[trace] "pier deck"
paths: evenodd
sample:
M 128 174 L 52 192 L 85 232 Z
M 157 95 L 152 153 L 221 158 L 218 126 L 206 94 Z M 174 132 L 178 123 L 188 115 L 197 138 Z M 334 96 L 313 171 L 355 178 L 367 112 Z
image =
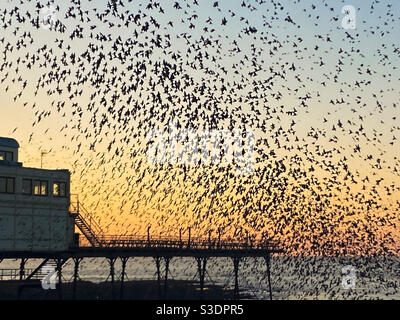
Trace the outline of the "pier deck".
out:
M 116 275 L 114 265 L 116 260 L 120 258 L 122 262 L 120 298 L 123 298 L 123 284 L 126 274 L 125 270 L 127 261 L 133 257 L 152 257 L 156 266 L 156 271 L 159 287 L 161 287 L 161 265 L 164 261 L 164 287 L 166 291 L 168 278 L 170 261 L 177 257 L 193 257 L 197 262 L 198 272 L 200 283 L 200 292 L 203 293 L 207 261 L 211 258 L 220 258 L 224 257 L 231 258 L 233 262 L 235 282 L 234 299 L 239 299 L 239 263 L 244 258 L 265 258 L 267 275 L 270 296 L 272 300 L 272 291 L 270 275 L 270 254 L 283 252 L 276 243 L 265 241 L 252 242 L 222 241 L 195 239 L 147 239 L 124 236 L 108 236 L 99 239 L 98 246 L 81 246 L 58 252 L 35 251 L 25 252 L 20 251 L 0 252 L 0 262 L 4 259 L 21 259 L 19 274 L 20 281 L 44 278 L 42 269 L 52 261 L 58 276 L 59 287 L 61 287 L 62 277 L 62 266 L 71 258 L 74 263 L 74 284 L 78 280 L 79 264 L 85 258 L 107 258 L 110 268 L 109 277 L 113 283 Z M 25 266 L 28 259 L 43 259 L 36 269 L 28 271 Z

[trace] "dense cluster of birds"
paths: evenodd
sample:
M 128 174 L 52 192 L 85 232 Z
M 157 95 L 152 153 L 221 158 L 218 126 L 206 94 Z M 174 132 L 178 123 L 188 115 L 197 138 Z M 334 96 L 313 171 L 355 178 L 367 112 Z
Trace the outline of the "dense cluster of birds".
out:
M 226 238 L 243 239 L 254 237 L 277 240 L 288 253 L 312 254 L 397 254 L 400 201 L 398 143 L 400 128 L 397 121 L 400 45 L 397 34 L 400 22 L 399 7 L 386 1 L 363 1 L 356 29 L 348 30 L 341 26 L 343 1 L 329 2 L 244 0 L 240 1 L 135 1 L 109 0 L 103 5 L 91 0 L 47 1 L 11 0 L 2 2 L 0 9 L 0 88 L 16 102 L 35 113 L 29 143 L 39 136 L 40 125 L 50 118 L 60 125 L 58 133 L 70 139 L 64 147 L 74 151 L 70 161 L 74 182 L 87 197 L 88 207 L 99 214 L 105 229 L 128 234 L 144 232 L 149 224 L 163 235 L 176 235 L 178 228 L 191 226 L 194 233 L 202 235 L 219 230 Z M 182 163 L 152 164 L 145 158 L 150 142 L 146 137 L 152 129 L 167 130 L 171 123 L 188 130 L 253 130 L 256 134 L 254 171 L 246 175 L 237 174 L 233 163 L 189 165 Z M 56 18 L 55 23 L 43 29 L 42 9 L 53 6 Z

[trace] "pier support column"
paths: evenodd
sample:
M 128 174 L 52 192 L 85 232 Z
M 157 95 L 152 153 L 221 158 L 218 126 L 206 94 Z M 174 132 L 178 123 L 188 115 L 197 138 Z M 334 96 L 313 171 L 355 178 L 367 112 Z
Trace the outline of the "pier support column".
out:
M 59 299 L 62 300 L 62 270 L 63 260 L 64 259 L 58 258 L 55 259 L 56 265 L 56 269 L 58 277 L 58 291 Z
M 120 295 L 120 300 L 123 300 L 124 286 L 124 281 L 126 274 L 126 264 L 129 258 L 130 257 L 121 257 L 122 269 L 121 274 L 121 278 Z
M 19 276 L 20 280 L 23 280 L 24 279 L 25 271 L 25 265 L 28 260 L 27 258 L 22 258 L 20 263 L 20 267 Z
M 233 258 L 232 258 L 234 266 L 234 275 L 235 279 L 234 292 L 234 300 L 239 300 L 239 288 L 238 279 L 239 267 L 240 259 L 239 257 L 235 257 Z
M 271 285 L 270 268 L 270 254 L 269 252 L 265 258 L 265 260 L 267 268 L 267 275 L 269 290 L 270 300 L 272 300 L 272 289 Z
M 165 298 L 167 297 L 168 281 L 169 268 L 169 264 L 172 258 L 170 257 L 164 257 L 165 269 L 164 287 L 164 294 Z
M 108 278 L 111 278 L 111 283 L 114 284 L 115 278 L 115 270 L 114 266 L 115 264 L 116 258 L 107 258 L 108 264 L 109 262 L 110 270 L 109 275 L 107 279 L 108 281 Z
M 161 299 L 161 272 L 160 267 L 161 261 L 161 257 L 154 257 L 154 260 L 156 264 L 157 281 L 158 289 L 158 298 Z
M 190 248 L 191 244 L 191 227 L 188 227 L 188 239 L 187 248 Z
M 200 283 L 200 290 L 201 300 L 203 297 L 204 285 L 204 281 L 206 270 L 206 264 L 208 259 L 206 258 L 196 257 L 198 267 L 198 271 Z
M 107 258 L 110 267 L 110 271 L 108 278 L 111 278 L 111 282 L 112 296 L 113 300 L 115 297 L 114 290 L 115 274 L 115 270 L 114 266 L 115 264 L 116 258 Z
M 82 258 L 73 258 L 74 263 L 74 267 L 73 284 L 73 293 L 72 293 L 74 301 L 76 298 L 76 291 L 77 281 L 79 278 L 79 268 L 80 262 L 84 259 Z

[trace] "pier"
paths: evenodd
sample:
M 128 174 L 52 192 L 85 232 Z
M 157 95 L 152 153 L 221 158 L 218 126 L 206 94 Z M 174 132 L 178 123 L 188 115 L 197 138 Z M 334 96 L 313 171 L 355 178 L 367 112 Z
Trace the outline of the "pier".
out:
M 239 276 L 241 260 L 245 258 L 261 258 L 265 259 L 270 299 L 272 298 L 270 267 L 270 254 L 282 252 L 278 244 L 269 239 L 256 240 L 247 236 L 245 240 L 231 240 L 223 238 L 220 229 L 214 238 L 210 230 L 206 238 L 192 238 L 191 227 L 188 228 L 187 238 L 182 237 L 182 229 L 179 230 L 179 237 L 169 238 L 155 238 L 150 234 L 151 225 L 147 230 L 147 235 L 106 235 L 95 217 L 79 200 L 79 196 L 70 193 L 70 172 L 66 170 L 53 170 L 25 167 L 19 160 L 19 143 L 14 139 L 0 137 L 1 152 L 5 155 L 0 162 L 0 181 L 3 192 L 0 192 L 0 215 L 3 225 L 0 231 L 0 262 L 6 259 L 18 259 L 20 264 L 18 269 L 0 269 L 0 280 L 8 278 L 21 281 L 21 287 L 35 285 L 31 282 L 50 281 L 49 274 L 57 273 L 59 293 L 62 297 L 62 270 L 65 263 L 72 260 L 74 264 L 73 284 L 75 289 L 79 276 L 79 266 L 84 258 L 106 258 L 109 266 L 109 278 L 113 284 L 116 278 L 115 263 L 119 258 L 122 264 L 120 298 L 123 298 L 124 281 L 126 276 L 126 266 L 133 257 L 151 257 L 155 264 L 159 293 L 164 285 L 164 293 L 167 293 L 169 269 L 173 259 L 179 257 L 191 257 L 196 263 L 201 295 L 203 291 L 209 258 L 231 258 L 234 274 L 234 299 L 239 299 Z M 25 268 L 28 259 L 41 259 L 40 263 L 33 270 Z
M 99 225 L 90 213 L 77 201 L 75 204 L 71 204 L 70 214 L 75 217 L 76 227 L 80 230 L 86 241 L 87 245 L 79 245 L 66 251 L 54 252 L 46 251 L 18 252 L 20 251 L 4 252 L 0 254 L 0 262 L 4 259 L 17 259 L 21 261 L 19 270 L 8 270 L 13 278 L 18 278 L 26 285 L 26 281 L 41 280 L 46 275 L 42 270 L 44 266 L 53 265 L 57 273 L 58 289 L 62 297 L 62 267 L 69 260 L 73 260 L 74 266 L 73 285 L 74 289 L 73 294 L 75 296 L 76 283 L 79 278 L 79 266 L 84 258 L 106 258 L 109 266 L 109 278 L 113 286 L 116 276 L 114 265 L 117 259 L 121 260 L 122 269 L 119 278 L 121 283 L 119 297 L 123 299 L 124 284 L 126 266 L 130 258 L 139 257 L 151 257 L 155 263 L 159 295 L 161 299 L 161 288 L 164 287 L 164 293 L 167 293 L 169 268 L 172 259 L 180 257 L 192 257 L 197 265 L 197 271 L 199 282 L 200 294 L 203 295 L 205 275 L 207 270 L 207 263 L 210 258 L 231 258 L 234 272 L 234 292 L 233 299 L 240 299 L 239 280 L 240 263 L 243 258 L 265 258 L 266 270 L 269 292 L 269 297 L 272 301 L 271 272 L 270 260 L 271 254 L 282 252 L 277 243 L 270 241 L 253 241 L 249 240 L 243 241 L 221 240 L 220 233 L 217 239 L 213 239 L 210 233 L 208 239 L 192 238 L 189 231 L 189 237 L 182 238 L 182 229 L 179 233 L 179 238 L 152 238 L 148 228 L 148 234 L 144 236 L 105 235 Z M 28 259 L 42 259 L 41 263 L 34 269 L 24 269 Z M 0 268 L 0 273 L 4 280 L 5 274 Z
M 265 258 L 266 268 L 270 300 L 272 300 L 272 294 L 270 270 L 270 257 L 272 253 L 283 252 L 271 243 L 261 242 L 253 243 L 224 241 L 218 242 L 209 242 L 204 240 L 172 239 L 145 239 L 130 237 L 115 237 L 109 236 L 102 240 L 99 246 L 87 246 L 73 248 L 67 251 L 59 252 L 11 252 L 1 253 L 0 260 L 7 259 L 17 259 L 21 260 L 19 273 L 12 269 L 12 275 L 25 283 L 30 280 L 41 280 L 44 276 L 42 269 L 45 265 L 53 264 L 57 273 L 59 291 L 62 287 L 62 267 L 68 260 L 72 260 L 74 264 L 73 284 L 75 288 L 79 275 L 79 266 L 84 258 L 106 258 L 109 265 L 109 278 L 113 284 L 116 277 L 114 266 L 116 260 L 121 259 L 122 270 L 119 277 L 121 282 L 119 298 L 122 299 L 126 266 L 130 258 L 139 257 L 152 257 L 156 267 L 157 281 L 160 293 L 163 285 L 166 292 L 168 284 L 169 266 L 172 259 L 179 257 L 192 257 L 197 264 L 200 293 L 202 295 L 204 288 L 204 281 L 207 268 L 207 261 L 211 258 L 218 258 L 227 257 L 232 259 L 232 266 L 234 270 L 234 294 L 233 299 L 239 299 L 239 281 L 240 261 L 244 258 Z M 34 269 L 26 270 L 25 265 L 28 259 L 42 259 L 41 263 Z M 162 275 L 162 264 L 164 268 Z

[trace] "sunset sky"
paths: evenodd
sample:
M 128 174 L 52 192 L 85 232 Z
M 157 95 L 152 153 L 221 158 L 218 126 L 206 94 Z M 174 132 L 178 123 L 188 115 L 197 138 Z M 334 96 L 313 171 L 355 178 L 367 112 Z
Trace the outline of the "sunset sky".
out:
M 23 16 L 39 17 L 40 12 L 34 8 L 37 1 L 8 0 L 0 3 L 0 91 L 0 135 L 17 139 L 21 145 L 20 158 L 25 166 L 39 167 L 41 151 L 50 151 L 44 158 L 44 168 L 68 168 L 72 173 L 71 189 L 98 218 L 108 234 L 144 234 L 149 224 L 154 234 L 177 235 L 180 228 L 192 226 L 195 236 L 203 236 L 211 229 L 215 237 L 219 226 L 227 237 L 242 238 L 248 233 L 260 237 L 262 233 L 279 241 L 292 252 L 317 254 L 325 243 L 332 242 L 336 252 L 342 252 L 345 243 L 355 241 L 350 247 L 357 253 L 390 252 L 398 254 L 400 200 L 399 123 L 400 1 L 339 1 L 303 1 L 216 1 L 177 1 L 181 9 L 174 7 L 175 1 L 161 2 L 162 13 L 153 1 L 123 1 L 125 5 L 101 20 L 96 14 L 107 10 L 107 1 L 82 1 L 82 16 L 65 1 L 53 1 L 57 25 L 56 29 L 35 28 L 29 20 L 18 21 L 14 8 Z M 166 132 L 173 121 L 191 130 L 228 130 L 233 122 L 235 129 L 254 131 L 256 139 L 255 172 L 249 175 L 234 175 L 226 165 L 155 165 L 146 159 L 146 133 L 155 128 Z M 341 8 L 351 4 L 356 10 L 356 29 L 343 29 Z M 182 81 L 179 87 L 161 71 L 163 62 L 176 66 L 175 81 Z M 140 17 L 137 23 L 124 24 L 129 14 Z M 137 85 L 136 90 L 126 92 L 126 86 Z M 189 101 L 185 95 L 194 95 L 198 100 Z M 150 56 L 146 57 L 145 50 L 152 46 Z M 162 103 L 155 98 L 159 91 Z M 147 71 L 135 69 L 145 66 Z

